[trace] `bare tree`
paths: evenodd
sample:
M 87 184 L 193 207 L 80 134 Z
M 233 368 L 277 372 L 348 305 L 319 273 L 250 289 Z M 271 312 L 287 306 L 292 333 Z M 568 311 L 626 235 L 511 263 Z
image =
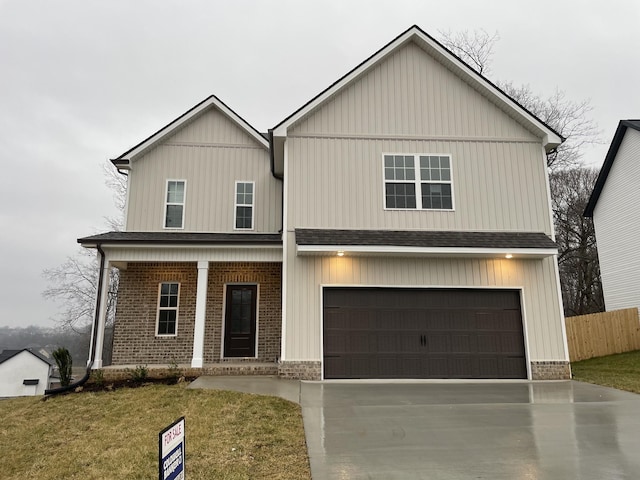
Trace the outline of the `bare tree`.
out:
M 490 34 L 483 29 L 471 31 L 461 31 L 453 33 L 450 31 L 439 31 L 440 37 L 440 42 L 466 63 L 478 72 L 486 76 L 490 71 L 490 66 L 494 45 L 499 39 L 498 32 Z
M 583 213 L 598 175 L 597 170 L 588 168 L 577 168 L 551 172 L 550 181 L 556 238 L 559 250 L 558 261 L 562 292 L 566 315 L 581 315 L 605 310 L 595 238 L 595 231 L 592 219 L 584 217 Z
M 498 81 L 497 85 L 508 95 L 566 139 L 560 146 L 547 154 L 547 165 L 552 170 L 579 167 L 584 147 L 588 145 L 601 143 L 600 131 L 596 123 L 591 117 L 592 107 L 588 99 L 577 101 L 567 98 L 565 92 L 559 89 L 547 97 L 534 93 L 529 85 L 516 86 L 511 82 Z M 463 31 L 453 34 L 449 32 L 439 32 L 443 44 L 478 72 L 485 75 L 490 71 L 494 45 L 500 39 L 497 32 L 491 35 L 484 30 L 474 30 L 473 32 Z
M 601 143 L 600 132 L 595 122 L 590 116 L 593 109 L 589 100 L 574 101 L 567 98 L 565 92 L 558 89 L 551 95 L 545 98 L 533 93 L 529 85 L 515 86 L 510 82 L 499 82 L 500 87 L 511 97 L 565 138 L 564 142 L 555 149 L 547 154 L 547 165 L 552 171 L 579 166 L 585 146 Z
M 582 215 L 598 172 L 581 167 L 581 159 L 585 146 L 601 143 L 600 132 L 595 122 L 591 117 L 592 108 L 589 100 L 574 101 L 567 98 L 565 92 L 559 89 L 547 98 L 534 93 L 529 85 L 516 86 L 511 82 L 498 82 L 498 86 L 508 95 L 566 139 L 562 144 L 547 154 L 547 165 L 551 173 L 550 178 L 554 220 L 559 253 L 558 258 L 560 280 L 566 315 L 575 315 L 603 311 L 604 305 L 593 223 Z M 480 73 L 487 73 L 492 59 L 493 45 L 498 39 L 497 33 L 492 36 L 482 30 L 471 33 L 461 32 L 456 34 L 442 33 L 442 43 Z
M 110 229 L 114 231 L 119 231 L 123 229 L 124 216 L 123 214 L 126 206 L 127 184 L 127 177 L 119 173 L 110 162 L 106 162 L 103 166 L 103 170 L 105 177 L 105 184 L 113 191 L 113 200 L 116 207 L 120 213 L 120 215 L 116 217 L 105 217 L 105 220 Z
M 90 335 L 90 331 L 88 327 L 94 319 L 96 303 L 98 279 L 100 274 L 100 267 L 99 260 L 94 251 L 80 247 L 74 256 L 69 256 L 63 263 L 56 267 L 44 270 L 42 274 L 50 285 L 41 293 L 45 298 L 53 300 L 60 304 L 61 308 L 55 319 L 59 326 L 64 329 L 69 328 L 80 334 Z M 105 341 L 105 363 L 109 363 L 111 333 L 115 318 L 115 310 L 119 280 L 119 270 L 112 267 L 109 272 L 109 290 L 107 300 L 107 311 Z M 126 178 L 118 174 L 111 164 L 106 164 L 104 169 L 106 185 L 114 191 L 114 202 L 120 211 L 124 211 L 126 195 Z M 105 217 L 105 221 L 111 230 L 121 230 L 123 223 L 123 215 L 113 218 Z

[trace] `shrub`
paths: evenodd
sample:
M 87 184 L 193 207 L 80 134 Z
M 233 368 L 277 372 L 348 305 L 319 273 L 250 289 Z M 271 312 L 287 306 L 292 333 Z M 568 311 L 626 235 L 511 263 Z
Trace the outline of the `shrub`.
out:
M 168 364 L 168 378 L 174 382 L 178 382 L 178 379 L 182 376 L 181 373 L 182 373 L 175 359 L 171 359 L 173 360 Z
M 72 374 L 72 357 L 69 351 L 64 347 L 60 347 L 52 353 L 57 365 L 60 377 L 60 383 L 63 388 L 70 385 Z
M 148 377 L 148 369 L 146 365 L 138 365 L 135 369 L 131 370 L 127 369 L 130 376 L 132 380 L 136 383 L 143 383 Z
M 98 387 L 102 387 L 104 384 L 104 374 L 103 370 L 99 369 L 98 369 L 91 371 L 91 378 L 94 384 L 95 383 Z

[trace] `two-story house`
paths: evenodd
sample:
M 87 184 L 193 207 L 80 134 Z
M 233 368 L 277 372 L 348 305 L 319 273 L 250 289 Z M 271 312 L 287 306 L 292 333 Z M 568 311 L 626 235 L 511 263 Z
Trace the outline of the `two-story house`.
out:
M 263 135 L 213 95 L 116 159 L 112 163 L 129 178 L 125 230 L 79 239 L 84 246 L 97 248 L 102 261 L 94 368 L 101 367 L 109 267 L 119 267 L 120 275 L 113 350 L 114 365 L 186 363 L 205 372 L 238 369 L 306 379 L 381 378 L 568 378 L 570 373 L 551 212 L 546 153 L 561 143 L 562 137 L 419 28 L 414 25 Z

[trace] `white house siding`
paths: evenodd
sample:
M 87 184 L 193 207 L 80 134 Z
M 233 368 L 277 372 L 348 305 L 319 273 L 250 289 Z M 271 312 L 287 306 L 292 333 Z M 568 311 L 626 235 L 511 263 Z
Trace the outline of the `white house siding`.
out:
M 522 305 L 528 343 L 529 361 L 567 361 L 564 346 L 557 285 L 555 278 L 553 258 L 522 260 L 467 258 L 426 258 L 306 256 L 297 258 L 294 247 L 289 249 L 287 276 L 287 284 L 290 293 L 295 284 L 295 295 L 286 295 L 286 324 L 284 349 L 286 361 L 321 360 L 321 309 L 321 285 L 448 287 L 474 287 L 523 288 Z M 288 245 L 295 245 L 294 234 L 289 234 Z
M 410 42 L 365 73 L 358 79 L 289 130 L 289 135 L 326 134 L 373 134 L 446 137 L 493 138 L 535 141 L 541 143 L 539 139 L 507 115 L 485 96 L 483 96 L 414 43 Z
M 356 80 L 291 128 L 286 142 L 288 198 L 287 230 L 302 228 L 502 230 L 541 231 L 551 235 L 551 224 L 542 141 L 411 41 Z M 452 159 L 454 211 L 384 210 L 383 157 L 384 153 L 431 154 L 450 154 Z
M 550 213 L 546 188 L 545 164 L 540 143 L 478 141 L 384 140 L 375 138 L 365 139 L 293 138 L 287 140 L 288 156 L 286 176 L 289 192 L 287 229 L 302 228 L 403 229 L 468 230 L 510 230 L 551 232 Z M 450 154 L 452 159 L 454 211 L 400 210 L 384 210 L 383 153 L 423 153 Z
M 281 183 L 270 174 L 269 152 L 254 139 L 215 109 L 211 109 L 191 122 L 172 136 L 134 161 L 130 175 L 127 221 L 126 231 L 163 231 L 167 179 L 186 180 L 186 193 L 183 231 L 194 232 L 234 232 L 234 220 L 235 181 L 255 181 L 254 218 L 254 232 L 277 232 L 281 227 Z
M 593 217 L 594 221 L 606 309 L 609 311 L 623 308 L 640 307 L 640 217 L 638 213 L 640 209 L 640 132 L 628 127 L 595 208 Z
M 45 390 L 49 387 L 49 365 L 27 351 L 23 351 L 13 357 L 0 364 L 0 397 L 28 396 L 29 395 L 43 395 Z M 23 383 L 25 379 L 38 379 L 38 386 L 25 386 Z

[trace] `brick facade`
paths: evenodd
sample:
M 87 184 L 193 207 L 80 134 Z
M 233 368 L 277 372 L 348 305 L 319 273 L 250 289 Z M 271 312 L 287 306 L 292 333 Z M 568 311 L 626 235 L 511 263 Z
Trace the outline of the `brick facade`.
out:
M 532 380 L 567 380 L 571 379 L 571 368 L 569 362 L 561 361 L 532 361 L 531 366 Z
M 292 361 L 290 362 L 284 362 L 280 363 L 278 373 L 280 377 L 288 379 L 309 380 L 321 380 L 322 374 L 322 366 L 320 361 Z
M 114 333 L 112 365 L 167 364 L 171 363 L 190 364 L 193 352 L 197 274 L 197 263 L 130 263 L 125 270 L 121 270 Z M 224 285 L 232 283 L 258 284 L 257 325 L 258 346 L 256 362 L 277 362 L 280 353 L 281 319 L 281 263 L 210 263 L 205 326 L 204 364 L 225 362 L 221 358 L 224 293 Z M 158 290 L 160 282 L 180 282 L 180 292 L 177 331 L 177 337 L 159 337 L 155 336 L 158 299 Z
M 205 330 L 205 351 L 204 360 L 205 364 L 225 361 L 221 357 L 223 334 L 223 311 L 225 288 L 225 284 L 258 284 L 257 333 L 258 338 L 257 351 L 258 358 L 250 361 L 267 362 L 276 362 L 280 355 L 282 315 L 281 310 L 281 263 L 237 263 L 229 262 L 210 264 L 209 273 L 207 299 L 207 308 Z M 239 359 L 230 359 L 235 363 Z

